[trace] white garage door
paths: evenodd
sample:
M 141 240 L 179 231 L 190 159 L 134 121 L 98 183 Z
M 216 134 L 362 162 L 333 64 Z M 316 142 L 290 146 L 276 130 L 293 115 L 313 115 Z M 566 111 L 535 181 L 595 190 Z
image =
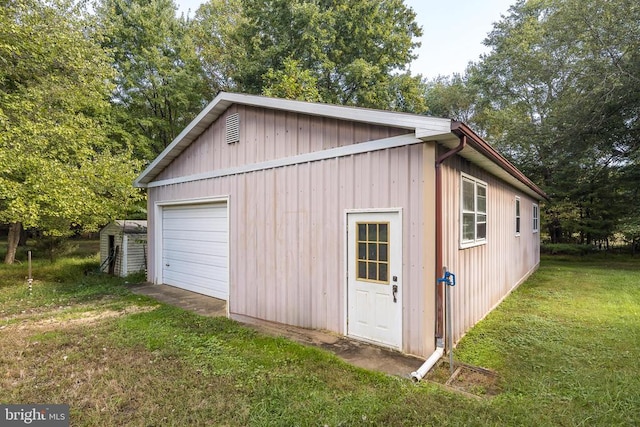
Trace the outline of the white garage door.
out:
M 227 209 L 226 203 L 213 204 L 169 206 L 163 208 L 162 229 L 162 273 L 163 283 L 222 299 L 228 300 L 228 232 Z

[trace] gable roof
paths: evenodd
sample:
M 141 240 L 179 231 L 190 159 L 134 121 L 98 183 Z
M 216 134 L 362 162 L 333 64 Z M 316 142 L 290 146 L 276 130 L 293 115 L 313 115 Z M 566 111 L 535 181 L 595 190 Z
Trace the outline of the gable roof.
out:
M 138 177 L 134 182 L 135 187 L 145 187 L 233 104 L 238 104 L 311 115 L 405 129 L 415 132 L 416 137 L 426 141 L 436 141 L 450 148 L 457 145 L 458 138 L 464 134 L 470 143 L 459 154 L 493 174 L 509 182 L 534 197 L 546 199 L 546 194 L 486 142 L 462 123 L 447 119 L 407 113 L 394 112 L 364 108 L 299 101 L 236 93 L 220 92 L 165 149 Z

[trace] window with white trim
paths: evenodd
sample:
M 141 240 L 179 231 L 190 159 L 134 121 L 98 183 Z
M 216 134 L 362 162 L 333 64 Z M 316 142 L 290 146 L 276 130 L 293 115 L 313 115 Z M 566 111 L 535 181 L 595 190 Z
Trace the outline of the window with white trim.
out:
M 520 197 L 516 196 L 515 201 L 515 232 L 516 236 L 520 235 L 521 224 L 520 203 Z
M 537 233 L 539 230 L 539 207 L 537 204 L 533 204 L 532 219 L 532 228 L 534 233 Z
M 467 175 L 462 175 L 461 202 L 461 239 L 460 243 L 461 247 L 467 247 L 485 243 L 487 234 L 487 185 L 486 183 Z

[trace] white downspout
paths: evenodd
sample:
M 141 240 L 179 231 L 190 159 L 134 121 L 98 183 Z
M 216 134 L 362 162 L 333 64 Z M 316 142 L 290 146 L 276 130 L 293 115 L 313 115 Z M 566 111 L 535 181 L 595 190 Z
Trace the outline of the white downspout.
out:
M 444 354 L 444 345 L 442 341 L 438 339 L 438 343 L 436 349 L 432 354 L 416 371 L 411 373 L 412 379 L 416 382 L 420 381 Z

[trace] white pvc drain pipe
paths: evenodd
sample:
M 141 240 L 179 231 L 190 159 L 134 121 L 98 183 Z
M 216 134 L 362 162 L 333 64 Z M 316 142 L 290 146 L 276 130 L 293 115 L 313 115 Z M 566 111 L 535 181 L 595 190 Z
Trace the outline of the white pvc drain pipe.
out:
M 412 379 L 417 382 L 421 380 L 427 373 L 444 354 L 444 347 L 438 346 L 434 352 L 416 371 L 411 373 Z

